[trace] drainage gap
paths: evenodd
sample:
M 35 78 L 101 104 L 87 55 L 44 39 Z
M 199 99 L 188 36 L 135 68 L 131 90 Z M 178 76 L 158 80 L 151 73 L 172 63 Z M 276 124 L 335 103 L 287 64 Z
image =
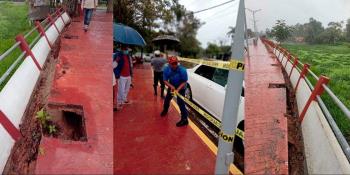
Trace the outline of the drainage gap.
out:
M 301 123 L 300 123 L 298 118 L 299 118 L 296 98 L 295 93 L 287 73 L 283 68 L 282 71 L 286 84 L 285 85 L 286 89 L 287 105 L 287 113 L 284 115 L 287 117 L 288 125 L 288 161 L 289 174 L 295 175 L 300 174 L 307 174 L 307 168 L 304 150 L 304 146 L 302 134 Z
M 286 88 L 286 84 L 282 83 L 269 83 L 268 89 L 269 88 Z
M 65 34 L 63 37 L 66 39 L 79 39 L 79 36 L 75 35 Z
M 44 135 L 48 137 L 51 136 L 61 139 L 65 140 L 82 141 L 86 142 L 87 140 L 86 130 L 83 109 L 83 107 L 79 105 L 67 104 L 50 103 L 49 105 L 48 103 L 48 113 L 51 117 L 51 124 L 54 125 L 57 130 L 55 134 L 51 134 L 48 132 L 44 132 Z

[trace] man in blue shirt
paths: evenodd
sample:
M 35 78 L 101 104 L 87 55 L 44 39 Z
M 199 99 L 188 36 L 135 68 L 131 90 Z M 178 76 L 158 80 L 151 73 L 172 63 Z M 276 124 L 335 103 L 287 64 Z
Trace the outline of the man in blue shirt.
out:
M 170 104 L 170 102 L 173 96 L 172 92 L 176 91 L 183 96 L 185 96 L 186 83 L 187 83 L 188 78 L 186 69 L 183 67 L 178 65 L 178 61 L 177 57 L 170 57 L 168 61 L 169 62 L 168 66 L 165 67 L 163 73 L 163 78 L 164 82 L 168 87 L 167 95 L 166 96 L 164 101 L 163 112 L 162 110 L 161 115 L 163 118 L 167 114 Z M 185 106 L 185 102 L 180 98 L 177 97 L 177 104 L 179 105 L 181 112 L 181 120 L 175 124 L 178 127 L 188 125 L 188 114 L 187 110 Z

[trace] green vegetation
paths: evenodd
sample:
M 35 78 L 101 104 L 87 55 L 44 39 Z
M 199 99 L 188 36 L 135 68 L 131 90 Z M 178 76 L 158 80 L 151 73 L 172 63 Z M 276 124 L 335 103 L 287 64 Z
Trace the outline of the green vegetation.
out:
M 7 50 L 15 43 L 15 36 L 21 33 L 24 34 L 32 28 L 32 24 L 30 24 L 27 16 L 28 12 L 28 7 L 26 3 L 1 2 L 0 5 L 0 55 L 4 53 Z M 2 76 L 5 72 L 19 56 L 21 52 L 19 48 L 17 48 L 3 60 L 0 63 L 0 76 Z M 34 32 L 32 36 L 27 39 L 28 42 L 32 41 L 35 36 L 36 36 L 37 32 Z M 6 82 L 2 83 L 4 84 L 0 84 L 0 90 L 2 89 Z
M 309 63 L 311 66 L 311 70 L 317 75 L 324 75 L 330 78 L 329 86 L 331 89 L 346 106 L 350 109 L 350 43 L 344 43 L 337 45 L 318 45 L 296 44 L 284 44 L 283 47 L 288 49 L 292 53 L 298 56 L 300 60 L 304 63 Z M 337 124 L 349 142 L 350 142 L 350 122 L 329 96 L 325 94 L 322 98 L 333 116 Z M 309 77 L 309 79 L 314 80 L 314 78 Z M 312 81 L 313 85 L 316 82 Z
M 51 118 L 52 120 L 52 116 L 49 115 L 44 109 L 43 107 L 41 110 L 36 113 L 36 117 L 40 123 L 44 132 L 46 132 L 50 135 L 56 134 L 57 130 L 56 126 L 52 123 Z

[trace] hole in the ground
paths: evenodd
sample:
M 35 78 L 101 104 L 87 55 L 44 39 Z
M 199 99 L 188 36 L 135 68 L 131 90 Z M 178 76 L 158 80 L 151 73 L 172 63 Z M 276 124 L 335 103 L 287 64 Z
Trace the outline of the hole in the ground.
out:
M 79 39 L 79 36 L 75 35 L 71 35 L 68 34 L 64 35 L 64 38 L 67 39 Z
M 55 128 L 57 133 L 47 133 L 44 135 L 48 136 L 52 135 L 52 136 L 60 138 L 60 139 L 78 141 L 87 141 L 87 137 L 85 125 L 85 121 L 83 109 L 81 105 L 63 104 L 51 103 L 49 104 L 48 105 L 48 113 L 51 117 L 51 125 L 54 125 Z
M 269 83 L 268 89 L 269 88 L 286 88 L 286 85 L 283 83 Z

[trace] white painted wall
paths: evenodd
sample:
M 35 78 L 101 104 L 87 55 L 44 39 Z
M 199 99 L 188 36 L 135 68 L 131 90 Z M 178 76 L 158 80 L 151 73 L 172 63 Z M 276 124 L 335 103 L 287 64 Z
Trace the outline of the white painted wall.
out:
M 301 126 L 303 135 L 305 155 L 307 164 L 307 169 L 309 174 L 350 174 L 350 165 L 337 140 L 320 107 L 316 101 L 313 101 L 308 109 Z M 308 86 L 305 80 L 303 78 L 299 84 L 296 94 L 297 103 L 299 114 L 301 113 L 305 105 L 311 94 L 311 91 Z M 294 89 L 298 80 L 300 73 L 294 68 L 290 79 Z M 287 65 L 286 70 L 288 75 L 293 65 L 289 62 Z M 285 58 L 282 65 L 284 66 L 286 62 Z M 278 50 L 277 53 L 278 56 Z
M 16 128 L 19 128 L 22 118 L 29 101 L 39 77 L 40 72 L 33 61 L 31 57 L 26 57 L 22 64 L 19 67 L 5 86 L 0 93 L 0 109 L 9 119 L 13 123 Z M 0 172 L 2 172 L 9 156 L 12 148 L 15 142 L 12 138 L 3 127 L 0 123 Z M 51 50 L 45 38 L 46 37 L 41 37 L 32 49 L 34 55 L 41 66 L 43 66 Z M 50 42 L 54 43 L 58 37 L 57 29 L 53 25 L 47 29 L 46 34 Z M 62 31 L 65 26 L 61 18 L 59 18 L 54 22 L 59 30 Z M 64 12 L 63 17 L 66 24 L 70 21 L 70 17 Z

